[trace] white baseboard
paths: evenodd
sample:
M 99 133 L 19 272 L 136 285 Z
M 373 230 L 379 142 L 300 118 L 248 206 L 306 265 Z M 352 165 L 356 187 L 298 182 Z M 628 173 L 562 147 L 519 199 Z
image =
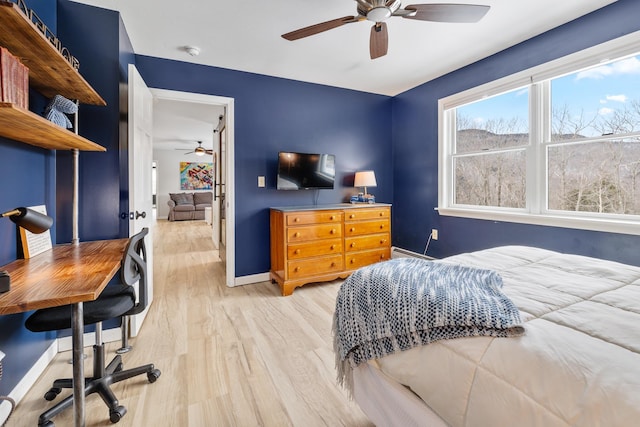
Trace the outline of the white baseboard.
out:
M 268 281 L 270 281 L 270 272 L 266 272 L 257 274 L 238 277 L 236 277 L 234 283 L 232 287 L 245 285 L 258 283 Z
M 16 404 L 19 403 L 45 370 L 56 355 L 58 351 L 58 340 L 55 340 L 47 349 L 19 382 L 13 390 L 8 395 L 15 400 Z M 9 402 L 2 402 L 0 405 L 0 425 L 3 425 L 11 410 L 11 406 Z
M 411 257 L 412 258 L 417 258 L 429 260 L 433 260 L 434 258 L 427 255 L 422 254 L 418 253 L 405 249 L 393 246 L 391 248 L 391 259 Z

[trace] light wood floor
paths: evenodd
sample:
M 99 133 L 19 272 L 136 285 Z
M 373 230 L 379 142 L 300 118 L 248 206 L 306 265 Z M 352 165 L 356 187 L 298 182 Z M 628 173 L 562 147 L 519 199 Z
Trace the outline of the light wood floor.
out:
M 210 237 L 211 229 L 202 221 L 173 222 L 159 221 L 155 228 L 154 257 L 155 297 L 148 316 L 139 336 L 131 340 L 134 350 L 124 356 L 125 368 L 153 362 L 163 373 L 155 384 L 148 383 L 145 375 L 113 385 L 113 390 L 129 411 L 117 426 L 372 426 L 360 410 L 336 384 L 331 330 L 332 316 L 339 282 L 298 288 L 291 297 L 281 297 L 277 286 L 269 282 L 232 288 L 225 287 L 223 269 Z M 42 398 L 54 379 L 71 376 L 70 351 L 59 354 L 19 405 L 6 427 L 37 426 L 38 415 L 51 404 Z M 108 411 L 97 394 L 87 398 L 87 426 L 109 426 Z M 72 410 L 53 418 L 57 427 L 72 426 Z M 108 361 L 112 356 L 119 343 L 108 344 Z M 91 373 L 91 361 L 87 360 L 86 372 Z

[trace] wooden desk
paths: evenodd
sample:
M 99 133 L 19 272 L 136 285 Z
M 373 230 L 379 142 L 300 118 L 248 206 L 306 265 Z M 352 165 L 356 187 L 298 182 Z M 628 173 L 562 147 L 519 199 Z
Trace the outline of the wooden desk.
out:
M 11 277 L 11 291 L 0 295 L 0 315 L 9 314 L 62 305 L 72 304 L 72 332 L 74 395 L 74 419 L 76 427 L 84 426 L 84 387 L 83 336 L 84 325 L 83 318 L 83 302 L 95 300 L 118 270 L 128 239 L 118 239 L 102 241 L 84 242 L 77 245 L 68 244 L 55 246 L 51 250 L 26 260 L 17 260 L 0 268 L 8 271 Z

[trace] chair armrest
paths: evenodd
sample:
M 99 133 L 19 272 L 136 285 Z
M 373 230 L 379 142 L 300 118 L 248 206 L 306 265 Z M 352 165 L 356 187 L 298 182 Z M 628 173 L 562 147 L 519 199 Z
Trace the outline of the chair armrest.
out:
M 175 201 L 170 199 L 170 200 L 167 201 L 168 206 L 173 208 L 173 207 L 177 206 L 176 205 Z

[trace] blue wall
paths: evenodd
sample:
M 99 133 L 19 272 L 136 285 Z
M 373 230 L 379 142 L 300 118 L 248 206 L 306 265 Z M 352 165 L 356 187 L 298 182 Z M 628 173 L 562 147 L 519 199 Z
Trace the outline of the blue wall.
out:
M 58 36 L 79 60 L 81 74 L 106 102 L 106 106 L 79 105 L 79 134 L 106 148 L 107 152 L 80 152 L 79 187 L 79 239 L 83 241 L 127 237 L 128 233 L 121 229 L 121 221 L 119 217 L 121 196 L 128 200 L 128 194 L 121 194 L 119 122 L 119 85 L 122 74 L 120 61 L 128 57 L 119 50 L 127 46 L 121 44 L 120 15 L 116 12 L 84 5 L 65 0 L 59 0 L 58 5 Z M 70 242 L 72 238 L 72 154 L 68 150 L 57 154 L 57 190 L 58 208 L 57 215 L 58 243 Z
M 118 135 L 120 60 L 133 59 L 130 43 L 118 44 L 122 37 L 119 13 L 82 5 L 65 0 L 27 0 L 27 7 L 33 9 L 49 28 L 80 61 L 80 73 L 106 101 L 109 106 L 103 107 L 81 105 L 79 134 L 106 147 L 107 153 L 80 153 L 80 240 L 93 240 L 128 236 L 127 230 L 121 231 L 119 218 L 120 190 L 120 156 Z M 0 182 L 4 183 L 0 189 L 3 211 L 16 207 L 45 204 L 56 221 L 51 231 L 53 242 L 62 243 L 71 241 L 71 152 L 46 150 L 0 138 Z M 8 394 L 24 376 L 55 338 L 55 333 L 33 333 L 24 328 L 24 323 L 30 312 L 0 317 L 0 349 L 8 355 L 3 361 L 4 373 L 0 386 L 0 394 Z M 5 219 L 0 222 L 0 266 L 17 259 L 17 232 L 13 223 Z M 43 112 L 48 100 L 34 91 L 30 91 L 30 109 L 39 115 Z
M 437 103 L 439 99 L 615 38 L 640 30 L 640 3 L 636 0 L 619 0 L 618 2 L 473 64 L 394 97 L 393 102 L 393 155 L 394 175 L 393 240 L 395 245 L 422 252 L 432 227 L 439 229 L 439 240 L 430 243 L 428 254 L 438 257 L 507 244 L 522 244 L 615 260 L 640 266 L 640 259 L 637 254 L 640 247 L 640 236 L 598 232 L 441 216 L 434 210 L 438 200 L 438 131 Z
M 55 216 L 56 205 L 55 194 L 55 152 L 0 138 L 0 199 L 2 204 L 0 210 L 4 212 L 20 206 L 45 205 L 49 214 Z M 28 314 L 21 313 L 16 315 L 0 316 L 0 349 L 7 355 L 3 361 L 4 373 L 0 386 L 0 395 L 8 394 L 53 340 L 53 334 L 44 334 L 36 335 L 24 329 L 24 321 Z M 1 219 L 0 224 L 0 265 L 6 264 L 16 259 L 18 255 L 19 239 L 16 225 L 7 219 Z M 55 0 L 26 0 L 26 6 L 33 10 L 52 31 L 56 32 L 56 17 Z M 46 105 L 47 100 L 34 91 L 30 91 L 29 102 L 31 111 L 40 113 Z M 56 228 L 51 228 L 52 241 L 56 239 Z
M 236 196 L 235 203 L 236 277 L 266 272 L 270 269 L 269 246 L 269 206 L 312 205 L 316 196 L 318 204 L 345 202 L 355 191 L 353 187 L 353 174 L 358 169 L 375 169 L 378 185 L 373 192 L 379 202 L 392 202 L 391 138 L 391 98 L 383 96 L 236 71 L 144 56 L 136 56 L 136 65 L 149 87 L 230 97 L 235 99 L 235 174 Z M 336 154 L 337 184 L 335 190 L 279 191 L 275 189 L 278 151 L 294 151 Z M 257 188 L 257 175 L 266 175 L 267 188 Z

